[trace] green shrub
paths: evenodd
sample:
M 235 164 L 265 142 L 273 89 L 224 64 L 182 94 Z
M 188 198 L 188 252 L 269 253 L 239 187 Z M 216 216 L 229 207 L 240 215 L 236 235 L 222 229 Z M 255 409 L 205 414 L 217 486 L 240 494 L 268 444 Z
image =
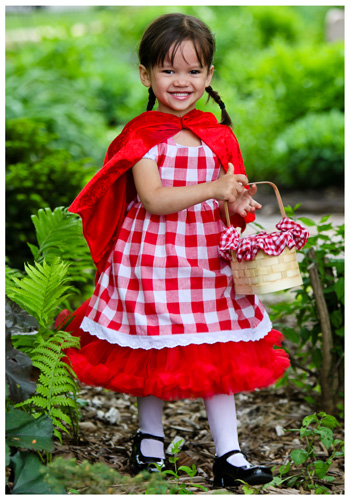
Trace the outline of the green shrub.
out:
M 7 119 L 26 118 L 45 123 L 46 130 L 55 134 L 54 147 L 69 151 L 74 159 L 91 156 L 99 167 L 102 163 L 106 148 L 125 123 L 146 109 L 147 93 L 139 81 L 137 66 L 137 48 L 141 34 L 148 23 L 157 16 L 174 10 L 172 6 L 114 6 L 81 11 L 81 23 L 76 12 L 51 16 L 46 12 L 36 12 L 24 18 L 23 25 L 38 26 L 41 42 L 9 46 L 7 51 L 6 98 Z M 344 48 L 341 42 L 330 44 L 324 43 L 324 19 L 329 6 L 178 6 L 175 10 L 197 16 L 206 21 L 216 35 L 217 49 L 214 62 L 215 70 L 213 86 L 221 95 L 232 117 L 250 178 L 258 180 L 277 177 L 280 167 L 272 155 L 272 145 L 285 128 L 310 113 L 320 113 L 344 109 Z M 215 104 L 204 105 L 205 97 L 198 107 L 213 112 L 219 117 L 220 111 Z M 18 25 L 18 19 L 8 23 L 9 27 Z M 54 205 L 67 205 L 60 200 Z M 285 169 L 291 169 L 287 162 Z
M 309 113 L 285 128 L 277 138 L 272 148 L 275 164 L 280 166 L 276 180 L 285 186 L 292 187 L 296 185 L 312 188 L 326 187 L 330 184 L 344 186 L 344 114 L 336 109 L 329 112 L 319 113 Z
M 7 64 L 6 93 L 6 120 L 21 119 L 28 119 L 45 124 L 45 129 L 55 135 L 54 147 L 67 150 L 74 158 L 91 157 L 98 158 L 101 165 L 105 151 L 105 143 L 106 129 L 103 117 L 98 111 L 98 104 L 95 98 L 91 96 L 92 83 L 88 77 L 73 73 L 70 79 L 61 73 L 60 63 L 58 69 L 53 68 L 41 67 L 34 57 L 40 57 L 36 50 L 33 50 L 27 67 L 22 65 L 20 61 L 13 62 Z M 54 58 L 53 48 L 47 53 Z M 60 46 L 61 40 L 56 44 Z
M 35 232 L 30 218 L 31 214 L 36 212 L 43 207 L 54 207 L 58 205 L 69 206 L 87 181 L 96 171 L 89 159 L 74 160 L 69 152 L 61 149 L 56 149 L 52 145 L 55 136 L 48 132 L 44 124 L 28 119 L 7 120 L 6 149 L 6 203 L 7 207 L 6 222 L 6 252 L 12 266 L 21 268 L 24 261 L 30 260 L 31 254 L 26 242 L 35 242 Z
M 344 62 L 343 43 L 329 45 L 323 44 L 292 47 L 279 40 L 273 43 L 269 49 L 258 52 L 250 57 L 243 57 L 234 51 L 227 53 L 225 64 L 220 73 L 220 91 L 232 117 L 250 178 L 255 180 L 280 178 L 280 171 L 288 177 L 288 172 L 293 170 L 293 158 L 290 164 L 287 156 L 281 166 L 279 154 L 275 159 L 273 146 L 277 138 L 295 124 L 296 120 L 301 120 L 311 113 L 329 113 L 329 120 L 337 123 L 337 132 L 341 127 L 341 114 L 344 109 Z M 329 173 L 328 184 L 338 185 L 339 171 L 342 167 L 341 138 L 333 138 L 334 144 L 330 149 L 327 145 L 328 155 L 331 148 L 335 155 L 334 163 L 329 163 Z M 303 188 L 296 178 L 286 184 Z M 314 125 L 319 129 L 324 126 L 326 119 L 321 119 L 322 123 Z M 314 145 L 312 145 L 311 156 L 315 156 Z M 333 165 L 337 169 L 333 180 Z M 231 87 L 227 88 L 226 81 L 231 81 Z
M 287 348 L 290 355 L 292 368 L 280 383 L 294 384 L 301 389 L 307 402 L 318 406 L 333 415 L 343 411 L 344 385 L 344 316 L 345 310 L 344 287 L 344 224 L 334 227 L 328 220 L 330 216 L 323 216 L 318 224 L 312 220 L 304 217 L 300 218 L 301 223 L 313 228 L 314 235 L 310 236 L 306 245 L 299 253 L 304 255 L 299 265 L 303 281 L 301 287 L 284 292 L 293 296 L 270 305 L 270 313 L 272 321 L 292 344 L 292 349 Z M 321 289 L 315 291 L 311 280 L 310 267 L 315 269 L 319 278 Z M 323 294 L 325 303 L 322 308 L 323 315 L 328 317 L 329 325 L 327 329 L 320 313 L 320 300 L 318 294 Z M 293 327 L 285 325 L 287 316 L 293 317 Z M 294 216 L 294 210 L 286 206 L 287 217 Z
M 302 20 L 299 14 L 291 6 L 274 6 L 272 9 L 271 6 L 252 6 L 247 9 L 252 15 L 261 35 L 261 43 L 263 46 L 267 46 L 276 38 L 284 40 L 291 44 L 296 42 L 301 38 L 303 29 Z
M 270 49 L 258 55 L 253 64 L 247 62 L 244 85 L 241 91 L 243 95 L 252 96 L 256 93 L 265 92 L 266 88 L 273 89 L 277 105 L 283 122 L 292 122 L 309 112 L 327 111 L 334 108 L 343 111 L 344 107 L 344 43 L 309 45 L 298 47 L 292 47 L 282 41 L 276 41 Z

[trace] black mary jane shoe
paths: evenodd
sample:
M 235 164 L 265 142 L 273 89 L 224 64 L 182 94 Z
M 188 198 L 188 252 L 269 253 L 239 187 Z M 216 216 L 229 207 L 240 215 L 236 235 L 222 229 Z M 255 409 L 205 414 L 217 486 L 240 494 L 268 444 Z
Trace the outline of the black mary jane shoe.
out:
M 133 436 L 132 455 L 132 470 L 136 473 L 146 470 L 149 472 L 157 472 L 158 470 L 155 464 L 156 464 L 163 469 L 165 468 L 165 462 L 163 458 L 155 457 L 147 457 L 142 454 L 141 449 L 141 441 L 144 439 L 151 439 L 163 442 L 164 444 L 164 437 L 156 436 L 139 431 Z
M 222 487 L 237 486 L 241 484 L 240 479 L 250 485 L 258 485 L 265 484 L 272 481 L 273 477 L 271 469 L 265 466 L 244 466 L 238 467 L 230 464 L 226 459 L 235 454 L 241 453 L 245 456 L 240 450 L 234 450 L 228 452 L 222 456 L 215 458 L 213 467 L 214 479 L 214 487 Z

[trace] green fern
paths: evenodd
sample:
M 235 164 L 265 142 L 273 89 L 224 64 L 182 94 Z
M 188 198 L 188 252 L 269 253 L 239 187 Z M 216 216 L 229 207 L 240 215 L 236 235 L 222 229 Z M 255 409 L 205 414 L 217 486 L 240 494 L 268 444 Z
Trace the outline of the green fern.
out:
M 63 207 L 57 207 L 52 212 L 50 208 L 40 209 L 36 215 L 32 215 L 32 221 L 35 227 L 38 244 L 38 246 L 28 244 L 36 261 L 41 262 L 45 259 L 49 264 L 58 257 L 62 257 L 67 262 L 69 262 L 69 275 L 72 281 L 90 282 L 91 278 L 91 273 L 94 267 L 88 247 L 83 235 L 81 218 L 75 214 L 69 213 L 67 209 Z
M 42 264 L 37 262 L 33 265 L 29 264 L 25 265 L 26 276 L 21 279 L 13 277 L 7 289 L 7 295 L 23 309 L 28 312 L 37 319 L 39 325 L 46 327 L 52 323 L 60 310 L 60 305 L 71 295 L 72 291 L 70 286 L 66 284 L 68 280 L 68 263 L 56 258 L 50 265 L 44 260 Z
M 32 365 L 40 370 L 36 391 L 33 396 L 17 406 L 26 409 L 35 416 L 38 417 L 44 413 L 49 415 L 52 420 L 55 427 L 54 432 L 57 437 L 61 440 L 61 430 L 69 434 L 69 428 L 74 427 L 73 420 L 77 421 L 77 406 L 76 397 L 78 390 L 78 386 L 72 375 L 72 368 L 64 361 L 65 355 L 65 350 L 71 347 L 75 348 L 79 348 L 79 339 L 72 336 L 68 333 L 63 331 L 51 332 L 46 340 L 44 335 L 37 336 L 36 345 L 31 352 Z
M 60 309 L 62 304 L 73 291 L 73 287 L 69 285 L 68 264 L 55 256 L 49 264 L 43 259 L 42 263 L 36 262 L 32 265 L 25 265 L 25 274 L 21 279 L 17 276 L 11 276 L 7 289 L 8 296 L 22 308 L 36 318 L 39 324 L 38 333 L 14 336 L 12 340 L 15 348 L 20 348 L 30 356 L 33 366 L 39 370 L 39 374 L 36 391 L 32 397 L 17 405 L 37 417 L 43 414 L 48 414 L 52 420 L 55 428 L 55 435 L 61 440 L 61 431 L 69 433 L 69 428 L 76 429 L 78 417 L 78 405 L 76 397 L 78 389 L 75 375 L 71 367 L 65 360 L 65 351 L 70 348 L 79 348 L 79 339 L 64 331 L 57 331 L 51 326 Z
M 13 278 L 21 278 L 23 275 L 19 270 L 11 268 L 8 264 L 5 264 L 5 287 L 6 289 L 11 286 L 13 282 Z

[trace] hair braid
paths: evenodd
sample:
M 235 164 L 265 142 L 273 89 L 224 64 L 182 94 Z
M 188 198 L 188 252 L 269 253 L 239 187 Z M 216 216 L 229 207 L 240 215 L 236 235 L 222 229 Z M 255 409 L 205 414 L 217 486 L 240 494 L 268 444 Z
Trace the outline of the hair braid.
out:
M 229 126 L 233 126 L 233 124 L 224 104 L 219 95 L 218 92 L 214 91 L 211 86 L 209 86 L 205 89 L 209 96 L 208 97 L 208 101 L 210 97 L 212 97 L 214 101 L 218 104 L 221 110 L 221 124 L 227 125 Z
M 153 91 L 152 87 L 150 87 L 148 91 L 149 95 L 147 106 L 147 111 L 148 111 L 152 110 L 154 106 L 156 101 L 156 97 Z

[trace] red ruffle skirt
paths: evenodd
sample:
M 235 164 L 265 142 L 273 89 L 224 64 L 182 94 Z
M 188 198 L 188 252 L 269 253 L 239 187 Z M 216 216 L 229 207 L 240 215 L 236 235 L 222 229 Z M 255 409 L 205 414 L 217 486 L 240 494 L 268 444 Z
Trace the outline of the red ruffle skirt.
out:
M 125 393 L 135 396 L 145 396 L 152 395 L 164 400 L 174 400 L 188 398 L 206 398 L 218 394 L 232 394 L 265 388 L 274 383 L 282 376 L 290 364 L 288 354 L 281 348 L 282 334 L 273 329 L 260 341 L 234 342 L 180 346 L 173 348 L 153 349 L 147 350 L 124 347 L 101 340 L 79 329 L 83 314 L 85 304 L 78 310 L 75 318 L 66 329 L 81 337 L 81 350 L 69 349 L 66 353 L 79 380 L 91 386 L 100 386 L 119 393 Z

